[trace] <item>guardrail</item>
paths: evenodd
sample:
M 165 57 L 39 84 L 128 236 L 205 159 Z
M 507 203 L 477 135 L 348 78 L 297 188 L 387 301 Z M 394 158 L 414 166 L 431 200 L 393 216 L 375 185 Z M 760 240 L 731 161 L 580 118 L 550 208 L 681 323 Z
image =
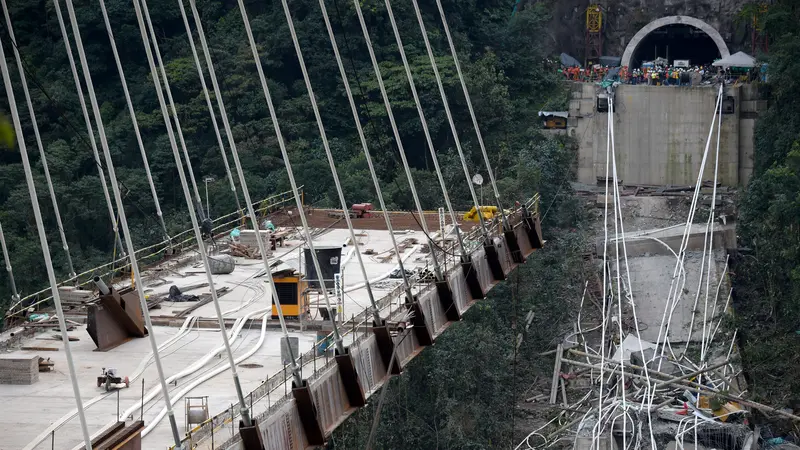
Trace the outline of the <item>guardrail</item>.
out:
M 160 242 L 140 249 L 135 252 L 140 264 L 144 265 L 159 262 L 168 249 L 181 250 L 187 246 L 196 245 L 192 228 L 183 231 Z M 58 283 L 56 287 L 71 285 L 79 285 L 90 282 L 94 276 L 106 277 L 131 267 L 127 257 L 121 257 L 106 264 L 89 269 Z M 49 286 L 41 290 L 26 296 L 10 306 L 4 317 L 8 318 L 19 313 L 24 309 L 36 308 L 52 300 L 51 287 Z M 249 218 L 244 211 L 237 210 L 212 220 L 215 225 L 212 229 L 212 234 L 217 235 L 230 232 L 234 228 L 233 224 L 246 222 Z M 282 207 L 289 201 L 294 202 L 294 196 L 292 191 L 286 191 L 265 198 L 257 202 L 256 213 L 262 215 Z M 301 198 L 304 186 L 300 186 Z

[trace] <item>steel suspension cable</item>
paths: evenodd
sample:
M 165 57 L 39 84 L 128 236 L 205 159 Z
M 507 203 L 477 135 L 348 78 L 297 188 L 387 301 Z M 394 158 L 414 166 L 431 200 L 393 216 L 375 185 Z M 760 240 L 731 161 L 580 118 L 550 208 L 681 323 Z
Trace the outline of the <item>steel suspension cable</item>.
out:
M 411 288 L 400 253 L 400 252 L 383 196 L 380 184 L 373 162 L 369 148 L 360 119 L 359 114 L 339 50 L 327 10 L 325 4 L 325 0 L 318 0 L 326 26 L 335 57 L 344 86 L 355 124 L 364 153 L 376 193 L 381 210 L 384 211 L 384 218 L 390 237 L 393 247 L 398 258 L 398 263 L 404 285 L 407 295 L 411 296 L 410 292 Z M 377 321 L 380 317 L 374 317 Z
M 82 402 L 75 365 L 72 355 L 65 317 L 61 302 L 60 295 L 50 253 L 44 226 L 24 137 L 4 50 L 0 42 L 0 67 L 8 100 L 20 153 L 39 238 L 42 249 L 43 257 L 49 281 L 65 351 L 70 378 L 81 425 L 81 429 L 86 449 L 91 450 L 92 446 Z
M 441 274 L 442 274 L 435 252 L 435 244 L 430 235 L 424 213 L 421 204 L 405 153 L 405 151 L 386 90 L 380 68 L 378 64 L 369 34 L 364 19 L 360 4 L 360 0 L 353 0 L 366 44 L 388 116 L 405 172 L 420 219 L 420 225 L 428 240 L 434 267 L 438 281 L 442 279 Z
M 684 266 L 685 252 L 688 245 L 689 237 L 701 188 L 703 175 L 707 161 L 717 113 L 721 106 L 723 89 L 721 85 L 719 91 L 716 101 L 714 113 L 712 117 L 712 125 L 709 131 L 707 140 L 697 179 L 690 209 L 685 226 L 684 232 L 678 254 L 679 256 L 674 271 L 667 303 L 665 305 L 665 313 L 659 329 L 659 335 L 655 343 L 658 347 L 662 336 L 660 331 L 664 328 L 666 320 L 666 328 L 663 335 L 665 344 L 668 342 L 668 334 L 671 324 L 672 313 L 670 313 L 668 318 L 666 312 L 671 304 L 677 305 L 682 291 L 675 286 L 673 290 L 673 285 L 680 268 Z M 664 355 L 666 345 L 661 348 L 661 356 Z
M 706 344 L 708 303 L 710 287 L 711 271 L 711 266 L 714 261 L 713 256 L 713 241 L 715 222 L 715 215 L 717 188 L 717 184 L 719 167 L 719 157 L 721 137 L 722 116 L 721 105 L 718 113 L 717 136 L 714 170 L 714 175 L 711 205 L 711 210 L 709 216 L 709 220 L 711 224 L 711 229 L 709 234 L 708 253 L 709 262 L 706 275 L 705 301 L 703 317 L 703 329 L 701 343 L 701 365 L 706 362 L 707 348 Z M 717 299 L 714 299 L 716 306 Z
M 11 263 L 10 256 L 7 247 L 2 226 L 0 222 L 0 244 L 2 248 L 6 271 L 8 272 L 9 280 L 11 286 L 12 292 L 12 303 L 16 303 L 20 300 L 20 296 L 18 292 L 13 273 L 13 269 Z
M 60 8 L 56 8 L 56 13 L 64 42 L 73 78 L 76 88 L 80 105 L 86 126 L 88 135 L 95 160 L 103 192 L 116 241 L 116 246 L 121 250 L 121 256 L 125 256 L 124 247 L 121 240 L 116 216 L 107 184 L 106 177 L 98 150 L 90 117 L 87 108 L 82 87 L 72 52 L 71 46 L 63 18 L 62 13 Z
M 180 124 L 178 113 L 171 91 L 170 86 L 161 55 L 154 29 L 152 25 L 148 8 L 145 0 L 140 0 L 146 21 L 149 28 L 150 40 L 153 47 L 160 74 L 163 79 L 164 87 L 172 114 L 172 118 L 178 137 L 185 160 L 186 166 L 195 196 L 195 199 L 197 203 L 196 207 L 200 214 L 201 220 L 205 220 L 208 216 L 208 212 L 203 210 L 203 204 L 196 181 L 188 151 Z M 172 122 L 167 127 L 173 127 Z
M 449 28 L 444 10 L 442 7 L 441 0 L 436 0 L 437 6 L 443 25 L 455 66 L 475 130 L 484 161 L 489 175 L 495 197 L 496 202 L 502 218 L 504 229 L 509 230 L 509 224 L 504 210 L 502 206 L 494 174 L 482 136 L 475 112 L 472 104 L 471 99 L 462 71 L 458 57 Z
M 148 159 L 139 128 L 135 110 L 131 99 L 116 43 L 107 14 L 103 15 L 106 29 L 122 87 L 128 110 L 134 130 L 134 132 L 143 162 L 145 171 L 158 216 L 165 237 L 168 241 L 172 241 L 166 227 L 150 168 Z M 105 10 L 104 5 L 101 9 Z M 109 172 L 112 170 L 108 168 Z M 120 207 L 118 204 L 118 211 Z
M 164 371 L 158 351 L 158 345 L 155 338 L 155 332 L 145 298 L 141 275 L 125 212 L 121 194 L 114 167 L 96 94 L 94 88 L 73 5 L 72 0 L 66 0 L 67 7 L 79 57 L 83 71 L 84 79 L 86 83 L 105 160 L 117 207 L 119 218 L 129 255 L 131 267 L 136 285 L 140 287 L 137 291 L 148 332 L 148 336 L 166 406 L 174 440 L 177 448 L 182 448 L 176 420 L 172 409 L 168 387 L 165 380 Z M 109 38 L 113 44 L 113 37 L 108 21 L 104 0 L 100 0 L 101 9 L 108 28 Z M 121 74 L 121 63 L 118 57 L 114 58 Z M 123 88 L 127 93 L 127 87 L 123 79 Z M 137 129 L 135 114 L 132 118 Z M 53 0 L 58 8 L 58 0 Z
M 229 161 L 225 149 L 216 115 L 213 107 L 203 71 L 199 58 L 191 29 L 187 18 L 185 12 L 182 0 L 179 1 L 183 21 L 186 31 L 194 61 L 197 69 L 203 92 L 209 112 L 212 124 L 222 157 L 225 169 L 230 185 L 231 190 L 235 198 L 238 210 L 243 217 L 245 213 L 241 206 L 239 196 L 230 167 Z
M 607 280 L 608 273 L 607 269 L 608 251 L 608 204 L 609 182 L 611 143 L 611 116 L 607 115 L 607 140 L 604 207 L 604 238 L 602 268 L 603 272 L 602 287 L 602 318 L 600 358 L 600 385 L 598 395 L 598 420 L 596 425 L 599 431 L 600 422 L 603 415 L 603 406 L 605 359 L 606 350 L 607 312 L 608 297 Z M 594 448 L 597 442 L 599 446 L 599 435 L 593 428 L 593 434 L 592 447 Z
M 272 99 L 258 52 L 244 4 L 242 0 L 238 0 L 239 7 L 243 20 L 250 47 L 252 52 L 261 85 L 268 107 L 270 115 L 280 148 L 289 180 L 295 199 L 306 241 L 309 247 L 314 268 L 318 276 L 326 307 L 330 311 L 332 310 L 330 300 L 313 242 L 313 238 L 310 231 L 300 195 L 294 176 L 291 164 Z M 344 354 L 345 350 L 334 314 L 329 314 L 337 350 L 340 354 Z
M 272 292 L 272 301 L 277 305 L 279 321 L 284 337 L 288 340 L 289 335 L 280 301 L 274 281 L 265 245 L 260 232 L 258 232 L 257 219 L 236 146 L 219 85 L 203 28 L 196 6 L 195 0 L 189 0 L 190 5 L 200 41 L 215 96 L 231 152 L 250 219 L 256 229 L 256 240 L 265 270 L 269 285 Z M 301 386 L 302 382 L 297 361 L 291 346 L 287 345 L 294 382 L 296 386 Z M 178 0 L 182 16 L 186 16 L 182 0 Z
M 49 194 L 51 200 L 62 245 L 67 261 L 70 279 L 74 278 L 76 274 L 65 233 L 60 211 L 48 165 L 46 156 L 28 86 L 27 80 L 20 55 L 16 44 L 16 40 L 6 2 L 6 0 L 2 0 L 2 6 L 8 33 L 11 41 L 13 53 L 16 61 L 26 103 L 30 118 L 46 181 Z
M 210 289 L 212 302 L 214 306 L 223 341 L 237 396 L 239 401 L 242 420 L 245 426 L 249 427 L 252 423 L 239 378 L 223 316 L 219 303 L 208 255 L 193 203 L 180 153 L 178 150 L 161 86 L 149 41 L 145 23 L 142 16 L 142 7 L 146 4 L 145 0 L 134 0 L 134 7 L 142 39 L 160 107 L 175 161 L 196 240 Z M 148 21 L 149 26 L 152 34 L 152 23 Z
M 484 234 L 488 233 L 481 209 L 474 191 L 474 187 L 466 165 L 461 143 L 453 118 L 435 58 L 427 33 L 417 0 L 412 0 L 413 5 L 417 19 L 426 49 L 435 77 L 439 91 L 458 153 L 462 163 L 473 200 Z M 435 167 L 444 193 L 445 199 L 454 223 L 456 219 L 444 182 L 435 154 L 427 125 L 425 122 L 420 103 L 417 101 L 419 112 L 423 122 L 423 127 L 434 162 Z M 466 256 L 466 252 L 460 232 L 457 227 L 458 237 L 462 252 L 462 258 Z M 406 69 L 407 75 L 411 81 L 411 73 L 407 63 L 405 55 L 403 55 L 403 59 Z M 412 87 L 412 92 L 416 95 L 416 89 Z M 397 39 L 399 40 L 399 34 L 396 34 Z M 391 23 L 395 24 L 393 18 Z
M 389 0 L 385 2 L 395 38 L 401 57 L 403 63 L 406 76 L 409 83 L 423 130 L 426 141 L 434 166 L 447 208 L 455 227 L 458 241 L 460 246 L 462 259 L 467 257 L 467 253 L 460 230 L 457 225 L 457 218 L 451 202 L 447 188 L 439 164 L 437 155 L 422 106 L 404 48 Z M 453 127 L 453 132 L 460 154 L 460 143 Z M 446 108 L 449 114 L 449 107 L 444 96 L 442 97 Z M 434 65 L 434 72 L 438 75 L 437 69 Z M 480 209 L 476 202 L 476 211 Z M 471 181 L 468 178 L 467 182 L 471 185 Z M 482 221 L 483 226 L 485 232 L 485 225 Z M 427 44 L 427 36 L 424 37 Z
M 619 239 L 615 239 L 622 244 L 626 282 L 628 295 L 624 296 L 629 302 L 632 313 L 637 340 L 639 341 L 639 351 L 644 355 L 644 349 L 642 341 L 635 301 L 633 298 L 633 292 L 628 260 L 627 245 L 626 243 L 620 192 L 619 187 L 615 148 L 615 131 L 613 121 L 613 115 L 615 107 L 613 97 L 609 99 L 609 115 L 611 119 L 611 159 L 614 183 L 614 195 L 615 207 L 619 212 Z M 653 399 L 647 394 L 652 390 L 649 372 L 648 364 L 643 364 L 643 372 L 647 382 L 645 388 L 644 397 Z M 655 448 L 655 438 L 652 426 L 652 419 L 649 407 L 645 410 L 648 421 L 648 427 L 651 445 Z M 619 301 L 621 302 L 624 297 L 620 296 Z M 653 406 L 651 403 L 647 406 Z
M 364 280 L 370 303 L 373 309 L 373 317 L 377 325 L 381 323 L 379 312 L 368 276 L 366 270 L 350 216 L 349 211 L 329 144 L 316 99 L 294 26 L 293 20 L 286 0 L 281 0 L 289 29 L 296 52 L 300 66 L 322 142 L 334 181 L 335 186 L 342 208 L 342 212 L 348 228 L 351 239 L 355 248 L 355 252 Z M 384 215 L 389 214 L 385 210 Z

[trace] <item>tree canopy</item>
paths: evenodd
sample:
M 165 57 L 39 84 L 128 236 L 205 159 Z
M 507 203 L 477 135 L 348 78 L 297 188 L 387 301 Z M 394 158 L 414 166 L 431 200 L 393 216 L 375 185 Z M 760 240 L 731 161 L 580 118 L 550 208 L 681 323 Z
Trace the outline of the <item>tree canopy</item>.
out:
M 56 269 L 61 277 L 67 274 L 66 265 L 20 85 L 10 52 L 15 44 L 21 53 L 69 245 L 77 269 L 85 269 L 110 261 L 115 241 L 53 3 L 10 0 L 9 9 L 17 41 L 13 44 L 5 28 L 1 36 L 10 69 Z M 442 1 L 484 137 L 504 197 L 510 202 L 538 189 L 543 167 L 530 158 L 532 127 L 540 107 L 564 106 L 565 92 L 544 60 L 549 50 L 537 38 L 548 17 L 544 6 L 528 8 L 511 17 L 511 5 L 503 0 Z M 250 191 L 255 199 L 288 189 L 289 185 L 236 2 L 197 0 L 199 10 Z M 298 184 L 304 184 L 307 201 L 320 206 L 339 205 L 280 2 L 245 1 Z M 101 14 L 96 1 L 75 0 L 76 13 L 91 70 L 135 245 L 139 247 L 162 238 L 154 204 Z M 148 4 L 196 178 L 212 176 L 217 180 L 208 185 L 212 217 L 235 210 L 216 138 L 177 2 L 151 0 Z M 348 202 L 375 201 L 373 188 L 317 1 L 290 1 L 294 23 L 309 71 Z M 190 227 L 176 168 L 152 82 L 132 2 L 109 0 L 105 1 L 163 212 L 170 233 Z M 333 0 L 326 3 L 388 203 L 391 209 L 411 209 L 411 198 L 352 2 Z M 426 208 L 440 206 L 441 198 L 423 133 L 383 1 L 366 0 L 361 3 L 405 147 Z M 455 206 L 462 210 L 471 206 L 465 180 L 411 3 L 398 1 L 393 7 L 434 143 Z M 5 230 L 13 265 L 22 294 L 43 288 L 44 268 L 19 153 L 14 147 L 0 153 L 0 220 Z M 486 172 L 435 3 L 420 2 L 424 18 L 471 172 Z M 6 277 L 0 277 L 0 311 L 10 295 Z M 0 104 L 9 117 L 4 90 Z

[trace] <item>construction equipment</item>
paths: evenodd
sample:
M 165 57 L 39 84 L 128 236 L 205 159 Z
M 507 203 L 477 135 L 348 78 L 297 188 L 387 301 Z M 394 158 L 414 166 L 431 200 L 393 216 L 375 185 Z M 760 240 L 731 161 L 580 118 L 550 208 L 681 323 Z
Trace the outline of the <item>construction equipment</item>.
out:
M 98 277 L 94 277 L 94 282 L 100 293 L 97 303 L 89 305 L 87 311 L 87 331 L 97 347 L 98 351 L 106 351 L 118 346 L 134 338 L 142 338 L 148 334 L 143 321 L 143 315 L 137 293 L 135 289 L 123 293 L 106 284 Z
M 499 209 L 495 206 L 481 206 L 480 209 L 484 219 L 486 220 L 490 220 L 496 215 Z M 476 207 L 473 206 L 468 212 L 463 215 L 463 220 L 467 221 L 480 222 L 477 212 Z
M 282 311 L 285 318 L 299 318 L 309 310 L 309 305 L 307 291 L 308 283 L 300 274 L 296 273 L 286 273 L 274 274 L 273 277 L 277 294 L 280 301 Z M 272 319 L 278 319 L 278 308 L 273 299 L 272 310 Z
M 597 4 L 591 4 L 586 10 L 586 36 L 585 65 L 588 67 L 599 62 L 599 58 L 602 56 L 603 40 L 602 32 L 603 28 L 603 10 L 601 6 Z
M 372 216 L 373 205 L 370 203 L 359 203 L 357 204 L 353 204 L 351 208 L 351 217 L 358 218 L 371 218 Z
M 102 368 L 103 375 L 97 377 L 97 387 L 104 387 L 107 392 L 113 389 L 120 389 L 129 387 L 129 379 L 127 376 L 123 377 L 117 376 L 117 370 L 113 368 Z

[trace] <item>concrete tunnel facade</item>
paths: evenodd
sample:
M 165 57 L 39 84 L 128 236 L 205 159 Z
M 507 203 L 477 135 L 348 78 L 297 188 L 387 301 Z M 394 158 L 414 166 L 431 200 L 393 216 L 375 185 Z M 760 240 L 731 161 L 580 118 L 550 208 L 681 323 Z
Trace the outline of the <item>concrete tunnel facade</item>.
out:
M 621 65 L 630 67 L 637 62 L 634 58 L 638 48 L 648 36 L 655 31 L 665 27 L 676 26 L 689 26 L 701 31 L 707 35 L 716 47 L 719 53 L 720 57 L 724 58 L 730 55 L 727 45 L 717 29 L 702 20 L 689 16 L 668 16 L 657 19 L 651 22 L 636 33 L 627 45 L 622 58 Z

